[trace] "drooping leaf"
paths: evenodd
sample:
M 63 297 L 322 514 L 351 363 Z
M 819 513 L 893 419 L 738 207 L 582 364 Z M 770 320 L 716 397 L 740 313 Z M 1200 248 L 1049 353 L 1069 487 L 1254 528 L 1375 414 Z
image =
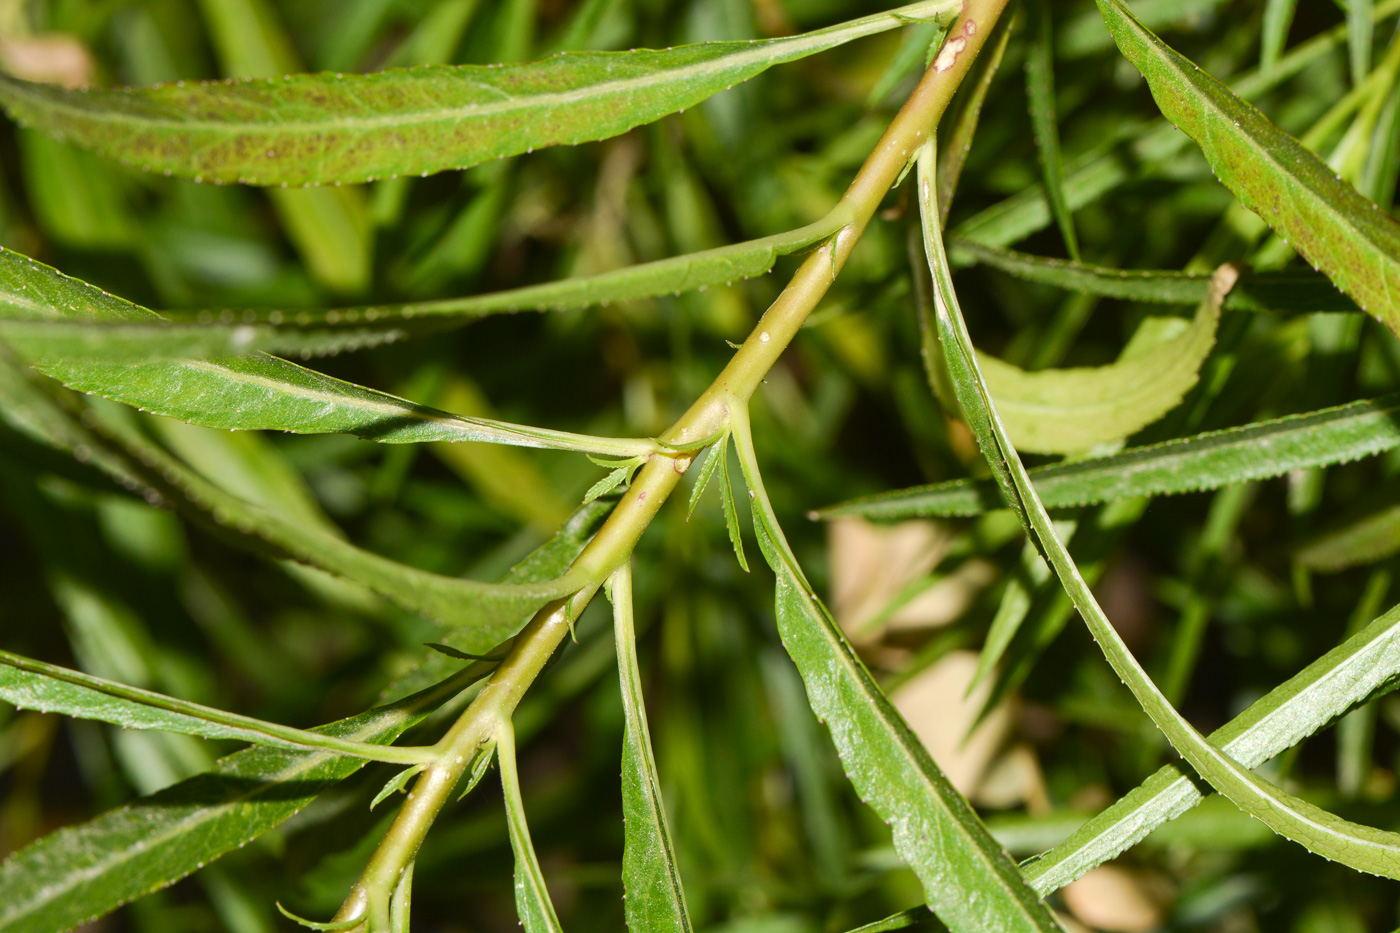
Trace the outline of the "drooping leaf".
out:
M 1164 43 L 1132 16 L 1119 0 L 1098 0 L 1101 12 L 1121 51 L 1144 75 L 1163 114 L 1197 142 L 1218 177 L 1242 203 L 1275 229 L 1294 249 L 1320 269 L 1365 310 L 1395 330 L 1400 331 L 1400 223 L 1337 176 L 1326 163 L 1275 126 L 1262 113 Z
M 895 848 L 921 881 L 928 905 L 954 933 L 990 933 L 994 931 L 1051 931 L 1060 929 L 1050 912 L 1028 888 L 1008 855 L 991 837 L 966 800 L 957 793 L 872 678 L 833 619 L 811 590 L 782 534 L 758 472 L 745 410 L 737 402 L 730 410 L 732 432 L 747 485 L 760 547 L 777 578 L 776 611 L 780 634 L 803 679 L 813 711 L 827 723 L 851 781 L 866 802 L 890 824 Z
M 221 360 L 125 360 L 120 362 L 59 357 L 38 359 L 36 367 L 72 388 L 203 426 L 241 430 L 282 430 L 300 433 L 349 433 L 387 443 L 438 441 L 479 441 L 588 451 L 629 457 L 656 449 L 654 442 L 600 439 L 596 443 L 579 435 L 447 414 L 383 393 L 350 384 L 262 353 Z M 161 319 L 151 312 L 9 250 L 0 251 L 0 272 L 5 308 L 21 320 L 132 323 L 158 327 Z
M 812 224 L 775 235 L 594 274 L 479 295 L 399 304 L 326 309 L 260 310 L 215 314 L 207 311 L 167 312 L 165 316 L 173 321 L 215 322 L 237 326 L 265 323 L 310 328 L 327 325 L 392 331 L 412 325 L 435 328 L 504 313 L 569 310 L 637 299 L 675 295 L 764 275 L 771 271 L 778 258 L 827 240 L 849 222 L 845 211 L 839 208 Z
M 1145 270 L 1121 270 L 1045 257 L 1040 257 L 985 245 L 956 235 L 949 240 L 950 261 L 972 261 L 997 268 L 1019 278 L 1077 292 L 1135 301 L 1177 304 L 1197 304 L 1207 297 L 1211 276 L 1169 271 Z M 1322 275 L 1304 270 L 1243 272 L 1223 303 L 1223 310 L 1314 312 L 1358 311 L 1357 306 Z
M 1389 396 L 1126 450 L 1113 456 L 1051 465 L 1027 471 L 1046 508 L 1078 506 L 1138 496 L 1179 494 L 1283 475 L 1291 471 L 1348 462 L 1400 446 L 1400 396 Z M 993 483 L 965 479 L 868 496 L 818 511 L 816 516 L 828 519 L 852 514 L 886 522 L 921 517 L 974 514 L 1005 505 Z
M 1225 268 L 1187 326 L 1169 337 L 1166 328 L 1176 324 L 1175 320 L 1145 322 L 1118 360 L 1104 366 L 1027 371 L 986 354 L 979 354 L 980 365 L 1011 438 L 1020 448 L 1039 453 L 1071 453 L 1126 437 L 1153 422 L 1175 406 L 1196 382 L 1201 367 L 1213 345 L 1222 301 L 1237 277 L 1233 267 Z
M 317 733 L 271 723 L 185 701 L 0 650 L 0 698 L 17 707 L 107 722 L 127 728 L 150 729 L 296 749 L 318 748 L 370 760 L 402 762 L 421 762 L 431 757 L 427 750 L 386 747 L 380 744 L 349 742 Z
M 461 168 L 539 148 L 608 138 L 694 105 L 777 64 L 795 60 L 916 20 L 930 20 L 958 10 L 959 0 L 924 0 L 895 10 L 794 37 L 748 42 L 717 42 L 653 51 L 563 53 L 541 62 L 492 66 L 427 66 L 362 75 L 321 74 L 214 82 L 181 82 L 145 88 L 81 91 L 0 77 L 0 101 L 17 122 L 140 168 L 208 181 L 269 185 L 345 183 Z
M 129 901 L 168 885 L 286 821 L 328 787 L 358 770 L 366 761 L 323 750 L 305 752 L 263 747 L 242 751 L 221 760 L 213 770 L 106 813 L 89 822 L 53 832 L 0 863 L 0 930 L 4 933 L 50 933 L 83 924 Z M 456 678 L 400 702 L 319 728 L 328 735 L 354 742 L 389 743 L 460 689 Z
M 1049 0 L 1037 0 L 1028 5 L 1030 32 L 1026 63 L 1027 93 L 1037 150 L 1041 161 L 1043 181 L 1050 205 L 1070 258 L 1076 261 L 1080 259 L 1078 242 L 1070 209 L 1063 190 L 1064 168 L 1061 152 L 1056 108 L 1053 69 L 1053 40 L 1051 6 Z
M 635 643 L 630 564 L 624 564 L 611 578 L 609 591 L 614 609 L 614 624 L 625 721 L 624 744 L 622 760 L 622 794 L 625 837 L 622 867 L 627 927 L 638 933 L 688 933 L 691 925 L 661 793 L 646 714 Z
M 546 569 L 563 568 L 602 507 L 580 510 L 586 521 L 573 522 L 559 535 L 548 560 L 530 560 L 530 570 L 501 585 L 443 576 L 400 564 L 359 548 L 316 525 L 249 502 L 225 491 L 146 438 L 119 409 L 89 412 L 89 424 L 82 424 L 0 353 L 0 417 L 22 432 L 97 466 L 120 483 L 184 513 L 193 520 L 265 556 L 287 557 L 353 581 L 409 610 L 423 614 L 448 627 L 455 642 L 472 653 L 485 653 L 511 634 L 546 602 L 577 587 L 562 569 L 556 577 L 542 575 Z
M 1209 737 L 1210 742 L 1245 767 L 1258 766 L 1374 696 L 1392 688 L 1400 667 L 1400 607 L 1395 607 L 1267 694 Z M 1158 827 L 1197 805 L 1211 790 L 1188 766 L 1174 763 L 1162 767 L 1141 785 L 1077 829 L 1067 840 L 1022 867 L 1031 886 L 1044 897 L 1131 847 Z
M 527 933 L 562 933 L 560 926 L 532 845 L 521 794 L 516 763 L 514 728 L 506 721 L 497 727 L 496 744 L 511 845 L 515 855 L 515 882 L 516 908 L 522 925 Z
M 696 506 L 716 471 L 721 455 L 727 456 L 728 435 L 712 444 L 707 450 L 698 475 L 693 486 L 688 504 L 687 521 L 693 513 Z
M 934 153 L 925 145 L 919 157 L 919 188 L 926 246 L 937 298 L 939 335 L 957 394 L 987 460 L 999 460 L 1012 481 L 1004 493 L 1020 501 L 1019 513 L 1028 534 L 1034 536 L 1109 663 L 1168 741 L 1212 787 L 1275 831 L 1316 853 L 1359 870 L 1394 878 L 1400 877 L 1400 835 L 1353 823 L 1291 795 L 1254 774 L 1207 741 L 1169 703 L 1134 658 L 1096 600 L 1054 528 L 997 413 L 995 403 L 981 373 L 953 290 L 933 196 Z

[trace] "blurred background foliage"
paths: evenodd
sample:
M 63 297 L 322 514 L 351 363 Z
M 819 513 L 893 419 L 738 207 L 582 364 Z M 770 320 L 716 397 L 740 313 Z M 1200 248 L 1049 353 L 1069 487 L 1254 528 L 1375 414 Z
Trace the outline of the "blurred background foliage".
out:
M 911 28 L 774 70 L 684 113 L 603 143 L 556 149 L 436 177 L 294 191 L 217 187 L 135 173 L 7 124 L 0 131 L 0 243 L 152 308 L 303 307 L 455 296 L 597 271 L 787 230 L 820 218 L 840 194 L 921 68 L 926 34 Z M 977 473 L 980 459 L 965 429 L 942 413 L 923 380 L 907 245 L 911 210 L 906 187 L 892 194 L 820 310 L 758 394 L 754 425 L 771 492 L 807 571 L 923 739 L 1017 857 L 1042 851 L 1172 756 L 1050 584 L 1031 582 L 1030 610 L 997 675 L 967 696 L 978 650 L 1020 559 L 1022 539 L 1010 515 L 886 526 L 807 522 L 806 511 L 860 494 Z M 424 625 L 364 591 L 306 568 L 256 559 L 122 492 L 92 471 L 0 429 L 0 634 L 4 648 L 246 714 L 306 726 L 355 713 L 423 653 Z M 920 902 L 918 885 L 896 860 L 884 827 L 856 799 L 775 635 L 769 572 L 736 567 L 712 492 L 687 524 L 679 503 L 666 508 L 637 551 L 638 623 L 652 729 L 693 915 L 699 928 L 744 933 L 841 931 Z M 1316 573 L 1295 556 L 1316 535 L 1400 500 L 1395 453 L 1368 461 L 1202 494 L 1073 510 L 1075 553 L 1128 642 L 1198 726 L 1214 728 L 1392 603 L 1393 547 L 1370 548 L 1339 573 Z M 0 0 L 0 63 L 16 74 L 80 85 L 535 59 L 562 49 L 616 49 L 787 34 L 881 10 L 865 0 Z M 596 434 L 651 435 L 666 427 L 706 385 L 783 282 L 789 261 L 767 278 L 684 296 L 576 312 L 491 318 L 447 335 L 316 362 L 318 369 L 449 410 Z M 236 435 L 162 422 L 156 432 L 183 460 L 234 491 L 417 567 L 493 580 L 543 539 L 602 474 L 572 455 L 469 445 L 383 447 L 350 438 Z M 1398 924 L 1396 886 L 1323 863 L 1214 798 L 1060 895 L 1057 905 L 1096 930 L 1389 931 Z M 1251 256 L 1268 242 L 1228 214 L 1232 201 L 1193 146 L 1154 162 L 1133 145 L 1157 113 L 1138 75 L 1116 53 L 1091 0 L 1053 3 L 1058 116 L 1066 162 L 1107 154 L 1123 180 L 1073 215 L 1087 261 L 1163 270 Z M 619 753 L 623 720 L 605 608 L 596 606 L 521 709 L 522 768 L 535 842 L 565 928 L 578 932 L 621 928 Z M 317 916 L 337 907 L 391 813 L 365 808 L 393 768 L 371 766 L 250 847 L 93 925 L 102 931 L 254 933 L 289 927 L 272 903 Z M 1400 379 L 1396 340 L 1369 318 L 1227 313 L 1215 353 L 1187 401 L 1133 443 L 1323 407 L 1392 390 Z M 183 737 L 129 732 L 0 707 L 0 853 L 206 768 L 222 748 Z M 964 269 L 959 292 L 979 345 L 1029 369 L 1112 360 L 1146 309 Z M 426 931 L 514 930 L 510 847 L 494 781 L 442 816 L 417 863 L 415 922 Z M 1265 767 L 1272 779 L 1351 818 L 1392 828 L 1400 703 L 1382 699 Z M 992 87 L 948 226 L 965 229 L 1040 183 L 1018 29 Z M 1179 49 L 1222 79 L 1258 67 L 1264 3 L 1142 0 L 1133 7 Z M 1300 136 L 1353 86 L 1346 42 L 1254 102 Z M 1339 27 L 1345 11 L 1321 1 L 1298 7 L 1290 45 Z M 1043 210 L 1017 248 L 1062 257 L 1061 236 Z M 1370 174 L 1378 201 L 1394 206 L 1394 153 Z M 1343 123 L 1315 143 L 1327 153 L 1343 139 Z

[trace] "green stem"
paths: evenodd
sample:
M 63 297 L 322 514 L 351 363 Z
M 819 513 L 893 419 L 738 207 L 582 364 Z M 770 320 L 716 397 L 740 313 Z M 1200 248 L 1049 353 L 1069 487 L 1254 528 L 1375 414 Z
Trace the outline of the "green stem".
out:
M 567 601 L 555 601 L 540 611 L 517 637 L 505 660 L 437 746 L 443 755 L 419 776 L 403 807 L 335 919 L 366 918 L 370 933 L 387 930 L 389 899 L 435 818 L 481 745 L 494 737 L 497 726 L 509 718 L 524 694 L 603 582 L 628 560 L 636 544 L 693 459 L 694 450 L 722 434 L 737 403 L 746 403 L 831 285 L 884 198 L 935 127 L 1004 8 L 1008 0 L 968 0 L 951 28 L 944 47 L 874 148 L 829 217 L 842 221 L 832 239 L 810 254 L 714 382 L 660 440 L 677 451 L 653 452 L 607 521 L 577 559 L 568 574 L 589 581 Z

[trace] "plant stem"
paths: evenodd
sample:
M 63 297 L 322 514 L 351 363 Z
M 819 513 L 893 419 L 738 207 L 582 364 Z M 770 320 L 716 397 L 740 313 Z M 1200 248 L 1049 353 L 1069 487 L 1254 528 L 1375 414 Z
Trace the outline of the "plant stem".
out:
M 496 725 L 511 716 L 520 700 L 604 580 L 628 559 L 635 545 L 692 461 L 692 453 L 653 452 L 620 503 L 568 572 L 590 581 L 571 597 L 547 605 L 528 623 L 491 679 L 438 744 L 443 756 L 424 770 L 336 919 L 367 918 L 371 933 L 387 928 L 389 899 L 436 816 L 480 747 L 494 735 Z M 831 240 L 810 254 L 714 382 L 660 440 L 681 450 L 710 441 L 724 430 L 734 406 L 744 405 L 827 291 L 884 198 L 938 122 L 1008 0 L 967 0 L 940 52 L 866 160 L 831 215 L 843 222 Z

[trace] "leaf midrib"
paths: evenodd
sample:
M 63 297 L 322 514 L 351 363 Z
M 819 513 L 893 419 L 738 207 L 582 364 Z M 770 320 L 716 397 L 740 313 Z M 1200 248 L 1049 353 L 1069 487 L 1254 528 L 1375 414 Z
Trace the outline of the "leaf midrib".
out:
M 931 13 L 956 6 L 946 0 L 928 0 L 851 23 L 787 39 L 750 41 L 765 44 L 759 49 L 678 68 L 651 72 L 645 75 L 501 101 L 476 103 L 460 107 L 417 110 L 399 110 L 381 115 L 359 116 L 350 119 L 288 122 L 229 122 L 213 120 L 180 120 L 129 113 L 112 109 L 95 110 L 75 102 L 86 98 L 75 95 L 53 95 L 45 103 L 53 109 L 95 124 L 134 124 L 153 131 L 205 127 L 207 131 L 239 135 L 273 132 L 307 134 L 337 130 L 411 126 L 490 116 L 522 109 L 542 109 L 618 93 L 635 92 L 754 64 L 776 64 L 810 50 L 879 33 L 901 25 L 900 16 L 912 16 L 921 11 Z M 32 96 L 24 84 L 11 84 Z M 98 94 L 114 93 L 105 89 Z

